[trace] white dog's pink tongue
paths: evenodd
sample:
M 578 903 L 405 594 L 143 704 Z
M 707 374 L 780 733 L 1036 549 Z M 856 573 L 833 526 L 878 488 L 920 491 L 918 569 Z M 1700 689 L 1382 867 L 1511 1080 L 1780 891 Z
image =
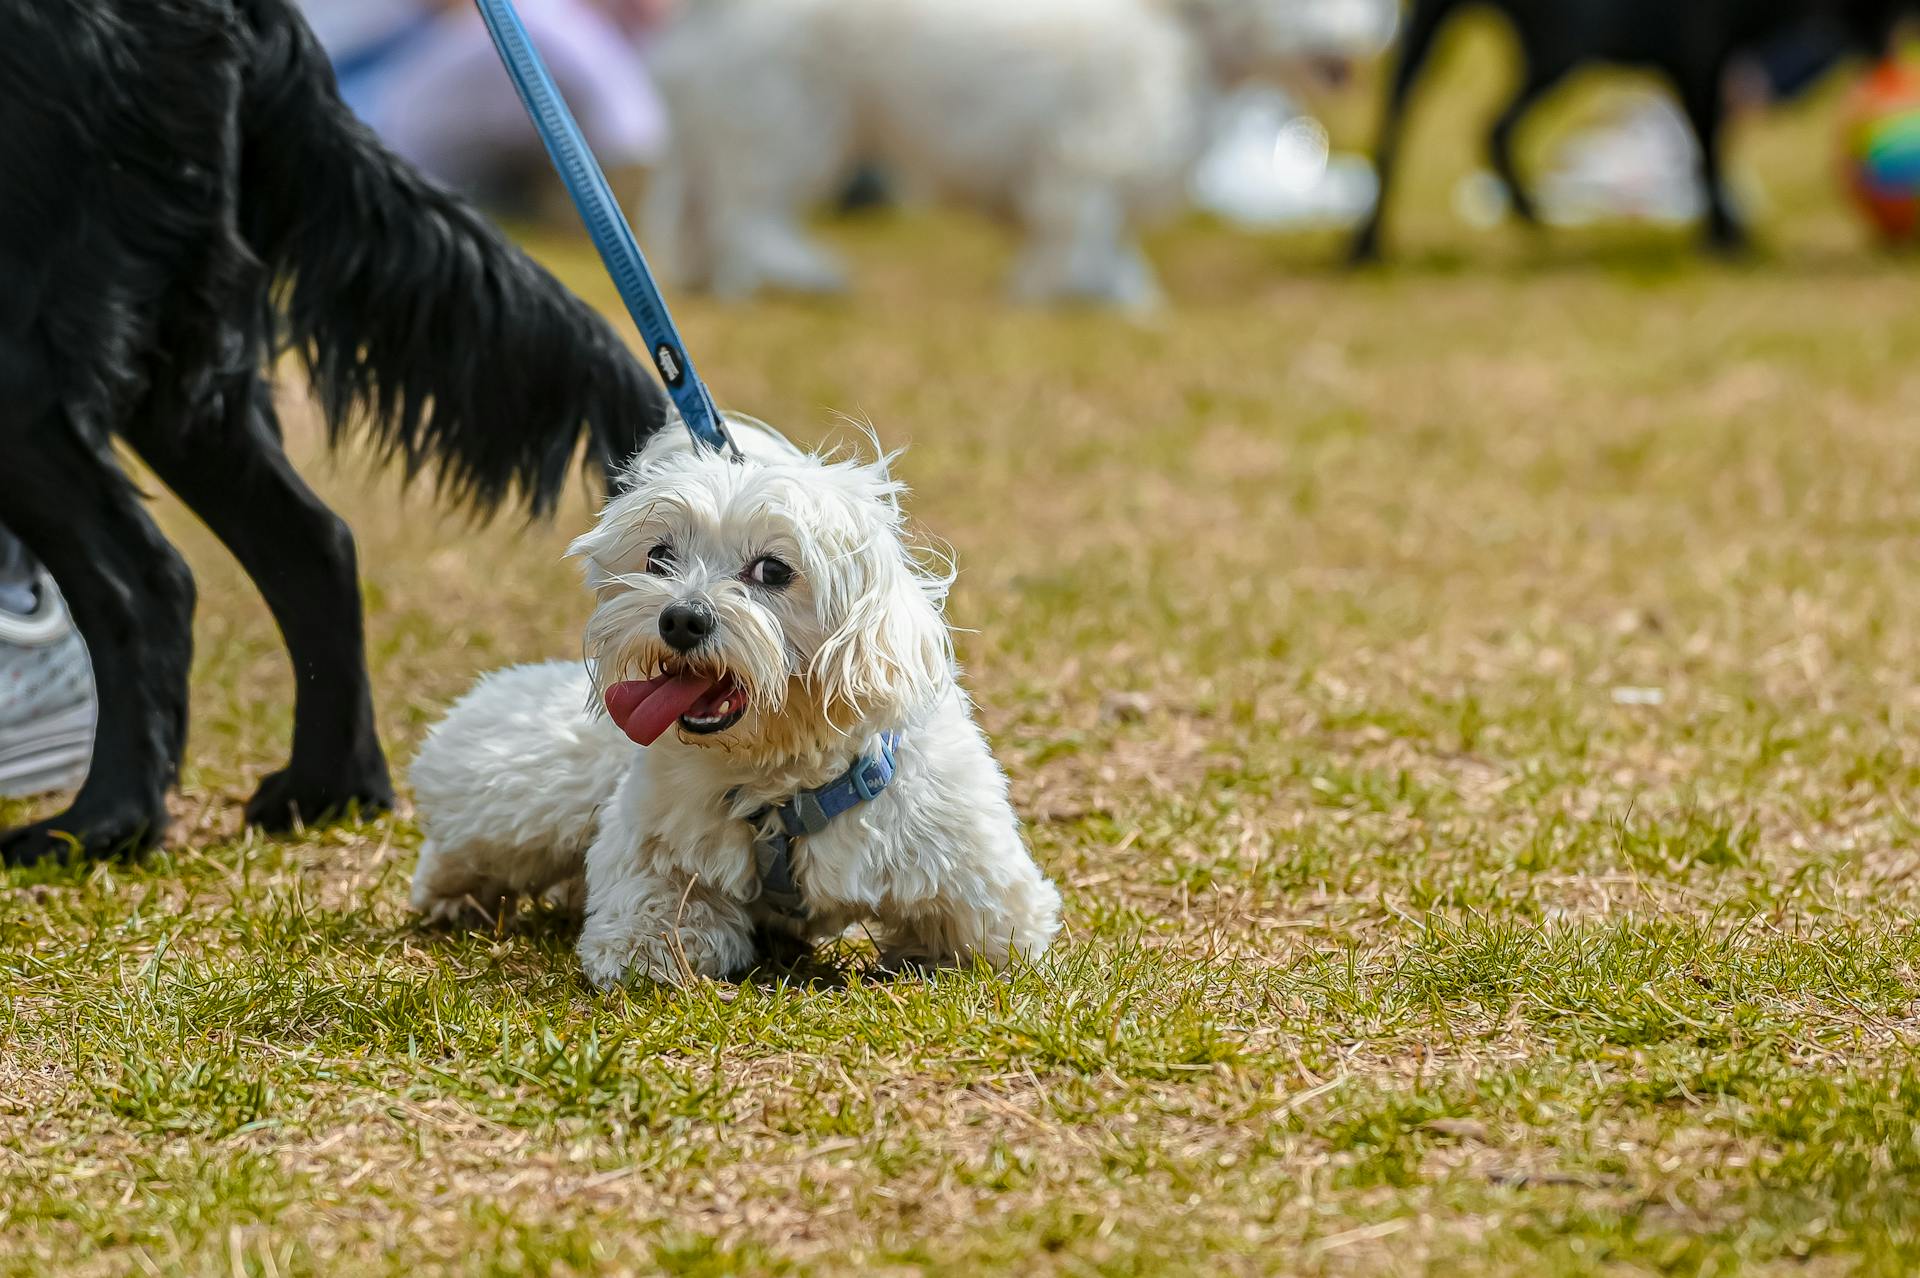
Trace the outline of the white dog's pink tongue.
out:
M 614 722 L 634 741 L 648 747 L 715 686 L 716 680 L 695 674 L 661 675 L 645 681 L 623 681 L 609 686 L 604 695 L 605 705 Z

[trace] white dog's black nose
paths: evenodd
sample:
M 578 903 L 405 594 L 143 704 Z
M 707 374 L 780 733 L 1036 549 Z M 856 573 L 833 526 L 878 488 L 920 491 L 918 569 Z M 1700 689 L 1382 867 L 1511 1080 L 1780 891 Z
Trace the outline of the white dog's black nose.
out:
M 715 627 L 715 616 L 706 604 L 695 601 L 677 601 L 663 609 L 659 617 L 659 630 L 664 641 L 676 651 L 687 652 L 697 647 L 711 635 Z

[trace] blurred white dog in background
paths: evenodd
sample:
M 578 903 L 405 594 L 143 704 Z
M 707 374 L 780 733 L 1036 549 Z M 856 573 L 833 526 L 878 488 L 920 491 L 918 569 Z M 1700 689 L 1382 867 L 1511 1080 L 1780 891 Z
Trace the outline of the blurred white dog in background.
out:
M 579 952 L 587 977 L 603 988 L 633 977 L 670 983 L 735 974 L 755 959 L 755 933 L 769 929 L 811 943 L 868 922 L 886 965 L 919 967 L 1040 956 L 1058 931 L 1059 894 L 1029 856 L 1000 771 L 959 684 L 941 602 L 949 579 L 926 572 L 904 538 L 899 485 L 880 461 L 832 461 L 803 453 L 758 424 L 732 420 L 745 463 L 693 448 L 682 431 L 660 431 L 630 466 L 625 489 L 573 548 L 599 601 L 584 638 L 592 670 L 564 661 L 516 667 L 484 677 L 430 733 L 410 773 L 426 838 L 412 886 L 415 909 L 439 919 L 541 893 L 586 908 Z
M 801 226 L 807 208 L 832 194 L 857 162 L 874 162 L 905 184 L 1003 216 L 1021 227 L 1026 239 L 1012 277 L 1015 296 L 1034 301 L 1075 300 L 1142 310 L 1159 300 L 1155 277 L 1135 239 L 1140 222 L 1177 204 L 1189 169 L 1205 145 L 1213 104 L 1232 85 L 1382 43 L 1396 20 L 1391 0 L 698 0 L 660 42 L 653 61 L 671 115 L 672 143 L 647 199 L 648 246 L 682 284 L 737 298 L 767 288 L 819 293 L 844 287 L 843 268 Z

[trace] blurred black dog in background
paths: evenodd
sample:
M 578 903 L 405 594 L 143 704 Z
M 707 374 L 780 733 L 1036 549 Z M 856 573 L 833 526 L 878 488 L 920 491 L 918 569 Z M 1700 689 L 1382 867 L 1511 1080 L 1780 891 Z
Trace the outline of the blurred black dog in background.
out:
M 1489 139 L 1491 165 L 1508 188 L 1515 214 L 1531 224 L 1539 219 L 1512 160 L 1513 131 L 1531 107 L 1578 66 L 1599 62 L 1653 70 L 1669 77 L 1700 143 L 1710 245 L 1732 251 L 1745 245 L 1745 231 L 1730 207 L 1722 178 L 1723 81 L 1730 61 L 1801 24 L 1827 23 L 1862 52 L 1884 52 L 1897 20 L 1910 5 L 1899 0 L 1478 0 L 1511 20 L 1524 61 L 1518 91 L 1492 124 Z M 1477 0 L 1413 0 L 1390 87 L 1375 158 L 1380 180 L 1378 203 L 1351 246 L 1356 263 L 1379 259 L 1384 215 L 1411 90 L 1447 20 Z
M 246 818 L 271 829 L 393 799 L 367 681 L 354 545 L 347 529 L 300 480 L 284 458 L 267 373 L 276 352 L 290 347 L 306 365 L 336 441 L 360 424 L 389 455 L 438 468 L 445 490 L 483 512 L 514 498 L 543 513 L 564 485 L 584 427 L 591 451 L 610 467 L 666 420 L 665 397 L 614 330 L 466 206 L 422 179 L 382 148 L 338 100 L 328 61 L 289 0 L 0 0 L 0 517 L 54 574 L 91 652 L 101 712 L 90 774 L 68 811 L 0 838 L 0 855 L 18 864 L 77 844 L 89 854 L 138 849 L 160 837 L 185 740 L 194 587 L 186 565 L 153 524 L 113 454 L 114 437 L 129 445 L 231 550 L 265 597 L 290 652 L 297 686 L 291 761 L 259 785 Z

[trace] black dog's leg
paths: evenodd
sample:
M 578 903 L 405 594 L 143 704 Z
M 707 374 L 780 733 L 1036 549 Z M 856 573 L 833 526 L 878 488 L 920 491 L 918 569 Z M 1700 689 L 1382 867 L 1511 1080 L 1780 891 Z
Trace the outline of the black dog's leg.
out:
M 0 855 L 9 865 L 30 863 L 75 847 L 88 856 L 134 853 L 159 840 L 166 827 L 165 793 L 175 779 L 185 740 L 194 588 L 187 566 L 155 526 L 104 444 L 92 444 L 64 411 L 50 410 L 0 423 L 0 503 L 9 527 L 55 577 L 89 652 L 100 710 L 90 770 L 70 808 L 51 818 L 0 836 Z
M 394 791 L 377 737 L 365 662 L 362 616 L 354 544 L 348 528 L 304 484 L 285 457 L 268 387 L 257 377 L 231 388 L 220 428 L 179 431 L 130 427 L 125 434 L 146 462 L 235 556 L 262 594 L 287 644 L 295 678 L 295 726 L 289 766 L 265 778 L 245 809 L 247 821 L 276 831 L 300 822 L 316 822 L 355 806 L 366 813 L 391 807 Z
M 1437 33 L 1458 0 L 1418 0 L 1410 16 L 1384 111 L 1374 159 L 1378 176 L 1376 204 L 1349 248 L 1349 261 L 1357 265 L 1379 260 L 1384 220 L 1411 91 L 1429 55 Z
M 1722 90 L 1723 65 L 1716 64 L 1685 76 L 1679 83 L 1683 107 L 1696 134 L 1701 148 L 1700 178 L 1707 207 L 1707 240 L 1709 247 L 1718 252 L 1731 255 L 1741 253 L 1750 245 L 1745 228 L 1733 210 L 1724 178 L 1723 163 L 1724 100 Z
M 1540 222 L 1538 211 L 1519 173 L 1513 157 L 1513 138 L 1518 126 L 1534 105 L 1563 78 L 1568 68 L 1563 66 L 1544 68 L 1534 66 L 1529 68 L 1525 81 L 1491 127 L 1489 135 L 1489 155 L 1493 168 L 1507 189 L 1514 215 L 1529 226 L 1538 226 Z

